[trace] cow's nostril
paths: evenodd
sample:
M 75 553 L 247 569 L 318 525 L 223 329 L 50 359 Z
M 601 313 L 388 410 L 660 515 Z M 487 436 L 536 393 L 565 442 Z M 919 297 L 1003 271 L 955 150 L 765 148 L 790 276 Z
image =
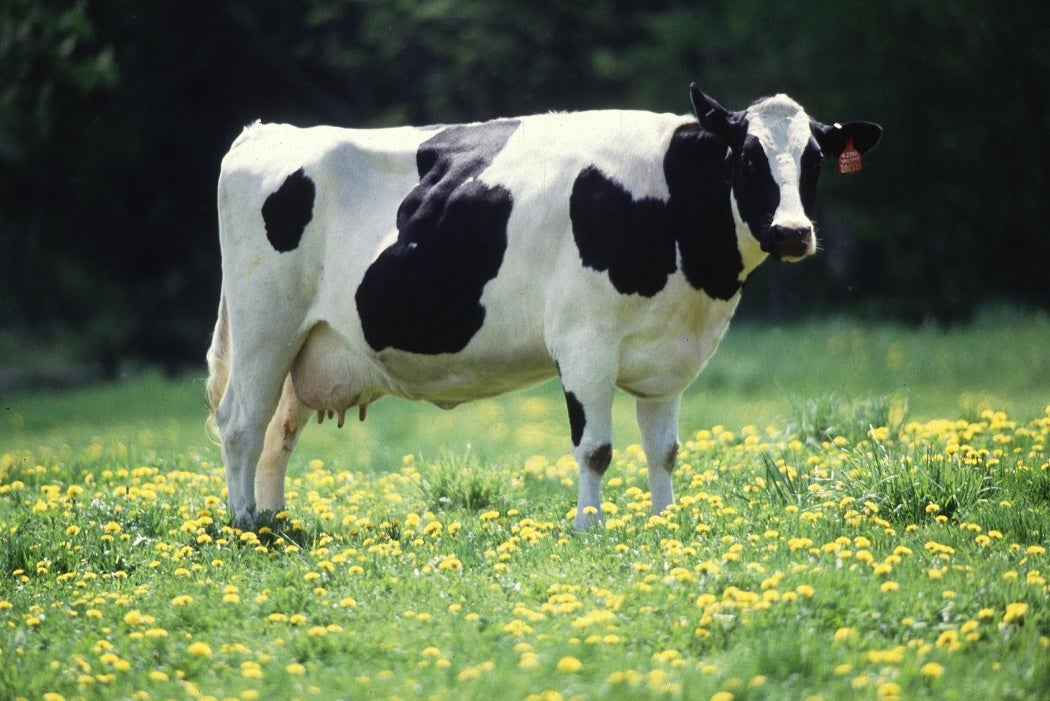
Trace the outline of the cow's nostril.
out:
M 812 231 L 811 227 L 789 227 L 777 225 L 771 228 L 771 235 L 774 242 L 779 243 L 784 243 L 788 241 L 806 241 L 811 235 Z

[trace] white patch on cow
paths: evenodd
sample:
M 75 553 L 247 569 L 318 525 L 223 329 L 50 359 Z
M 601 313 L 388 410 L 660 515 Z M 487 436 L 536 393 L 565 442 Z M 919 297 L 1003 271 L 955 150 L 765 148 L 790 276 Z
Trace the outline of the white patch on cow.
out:
M 812 223 L 805 213 L 799 194 L 799 186 L 802 155 L 812 136 L 809 117 L 801 106 L 786 95 L 780 94 L 760 101 L 747 109 L 748 132 L 758 138 L 767 156 L 772 176 L 780 190 L 780 203 L 771 224 L 792 228 L 812 228 Z
M 741 255 L 743 266 L 738 278 L 741 283 L 745 282 L 752 272 L 768 257 L 768 253 L 762 250 L 760 241 L 755 238 L 748 224 L 742 217 L 740 213 L 735 193 L 731 192 L 730 197 L 731 208 L 734 220 L 738 249 Z

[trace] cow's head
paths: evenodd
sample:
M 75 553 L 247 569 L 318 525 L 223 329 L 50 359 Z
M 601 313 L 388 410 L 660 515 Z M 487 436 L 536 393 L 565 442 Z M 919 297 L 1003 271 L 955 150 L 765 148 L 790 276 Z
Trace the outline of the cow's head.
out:
M 744 111 L 731 112 L 703 93 L 693 84 L 690 89 L 693 106 L 702 127 L 724 141 L 728 148 L 735 219 L 746 224 L 761 250 L 780 259 L 792 261 L 799 260 L 817 251 L 817 240 L 811 219 L 820 167 L 824 157 L 838 158 L 851 142 L 857 152 L 862 154 L 874 147 L 881 137 L 881 126 L 868 122 L 850 122 L 828 126 L 811 119 L 795 101 L 783 94 L 759 100 Z

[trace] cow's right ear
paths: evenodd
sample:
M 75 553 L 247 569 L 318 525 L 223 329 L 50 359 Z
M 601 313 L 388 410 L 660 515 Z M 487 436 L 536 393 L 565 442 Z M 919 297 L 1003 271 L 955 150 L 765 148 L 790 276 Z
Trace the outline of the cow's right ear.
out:
M 700 90 L 694 82 L 690 87 L 690 95 L 693 108 L 701 126 L 721 139 L 735 151 L 739 151 L 746 136 L 747 123 L 743 112 L 731 112 Z
M 875 123 L 864 121 L 854 121 L 830 126 L 811 120 L 811 130 L 825 155 L 837 158 L 846 148 L 848 143 L 852 143 L 855 150 L 861 154 L 865 154 L 876 146 L 880 140 L 882 133 L 882 128 Z

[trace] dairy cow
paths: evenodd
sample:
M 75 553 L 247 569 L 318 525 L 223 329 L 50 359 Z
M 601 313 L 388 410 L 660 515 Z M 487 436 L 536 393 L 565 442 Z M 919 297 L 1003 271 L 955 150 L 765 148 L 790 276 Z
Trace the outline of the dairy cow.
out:
M 795 262 L 817 251 L 811 213 L 822 159 L 848 159 L 850 168 L 880 140 L 881 128 L 865 121 L 825 126 L 784 94 L 761 99 L 742 111 L 728 111 L 692 85 L 693 116 L 615 110 L 549 114 L 450 126 L 364 130 L 260 124 L 246 128 L 223 159 L 217 192 L 223 276 L 218 317 L 209 354 L 208 394 L 225 461 L 230 511 L 235 525 L 252 528 L 263 513 L 283 510 L 285 466 L 308 418 L 343 420 L 354 407 L 363 420 L 368 404 L 386 395 L 425 400 L 444 408 L 560 377 L 579 479 L 575 526 L 582 529 L 601 518 L 600 484 L 612 455 L 611 408 L 616 387 L 635 397 L 655 514 L 672 504 L 680 397 L 719 345 L 749 274 L 768 256 Z

